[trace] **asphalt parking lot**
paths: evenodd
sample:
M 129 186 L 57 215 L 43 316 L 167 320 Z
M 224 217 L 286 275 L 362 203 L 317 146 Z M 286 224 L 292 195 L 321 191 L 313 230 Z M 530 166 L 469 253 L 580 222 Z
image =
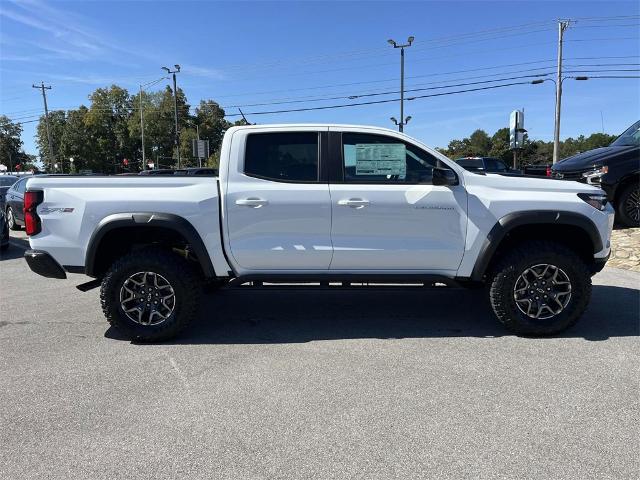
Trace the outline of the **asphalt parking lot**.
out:
M 218 479 L 339 478 L 500 478 L 637 479 L 640 467 L 639 394 L 640 273 L 608 268 L 595 277 L 592 303 L 580 324 L 557 339 L 524 339 L 508 334 L 492 318 L 481 292 L 439 289 L 310 291 L 301 289 L 229 290 L 205 297 L 198 322 L 173 343 L 141 346 L 122 339 L 106 323 L 99 308 L 98 289 L 83 294 L 74 288 L 85 276 L 53 281 L 31 274 L 21 256 L 26 243 L 20 233 L 0 263 L 0 478 L 214 478 Z

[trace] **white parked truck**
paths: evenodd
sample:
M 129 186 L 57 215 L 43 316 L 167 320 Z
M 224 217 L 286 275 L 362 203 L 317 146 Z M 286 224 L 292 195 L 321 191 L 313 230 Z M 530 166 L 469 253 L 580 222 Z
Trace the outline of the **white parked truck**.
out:
M 508 328 L 521 335 L 551 335 L 572 325 L 585 310 L 591 294 L 591 276 L 604 267 L 610 252 L 610 238 L 614 213 L 601 189 L 581 183 L 466 171 L 440 153 L 403 134 L 383 128 L 335 125 L 264 125 L 233 127 L 226 132 L 221 148 L 219 177 L 180 176 L 76 177 L 35 176 L 28 181 L 25 194 L 25 222 L 31 248 L 24 255 L 32 271 L 51 278 L 66 278 L 66 272 L 81 273 L 96 278 L 83 287 L 100 286 L 103 311 L 110 324 L 139 340 L 156 341 L 176 335 L 195 316 L 202 286 L 267 282 L 399 283 L 468 287 L 485 285 L 494 314 Z

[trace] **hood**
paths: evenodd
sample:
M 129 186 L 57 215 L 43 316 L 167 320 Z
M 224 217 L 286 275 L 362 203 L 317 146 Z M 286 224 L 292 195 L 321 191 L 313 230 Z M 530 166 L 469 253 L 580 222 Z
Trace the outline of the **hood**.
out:
M 553 170 L 562 171 L 568 171 L 586 169 L 595 165 L 603 164 L 603 162 L 612 160 L 621 155 L 638 148 L 637 146 L 609 146 L 595 149 L 577 154 L 562 160 L 553 166 Z
M 578 182 L 561 180 L 544 177 L 507 176 L 496 174 L 489 174 L 481 175 L 470 172 L 464 172 L 465 185 L 475 185 L 496 188 L 506 191 L 534 191 L 543 193 L 556 192 L 578 193 L 580 192 L 589 193 L 602 192 L 599 187 Z

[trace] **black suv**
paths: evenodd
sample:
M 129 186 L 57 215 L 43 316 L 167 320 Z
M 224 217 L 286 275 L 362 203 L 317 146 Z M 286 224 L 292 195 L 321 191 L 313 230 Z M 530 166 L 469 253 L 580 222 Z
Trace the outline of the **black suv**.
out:
M 504 162 L 499 159 L 491 157 L 465 157 L 453 160 L 460 166 L 467 170 L 475 172 L 510 174 L 520 174 L 520 171 L 509 168 Z
M 562 160 L 552 167 L 552 177 L 558 179 L 573 180 L 600 186 L 606 193 L 616 212 L 616 221 L 624 226 L 635 227 L 640 226 L 640 120 L 629 128 L 607 147 L 600 148 L 577 154 Z

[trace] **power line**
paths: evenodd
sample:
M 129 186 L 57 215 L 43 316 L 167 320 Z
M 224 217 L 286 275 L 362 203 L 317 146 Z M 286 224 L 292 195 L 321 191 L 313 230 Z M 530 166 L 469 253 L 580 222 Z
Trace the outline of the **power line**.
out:
M 565 42 L 582 42 L 603 41 L 607 41 L 630 40 L 638 40 L 640 37 L 636 36 L 634 37 L 607 37 L 599 38 L 579 39 L 575 39 L 565 40 Z
M 387 94 L 392 93 L 399 93 L 396 91 L 384 91 L 379 93 L 372 93 L 356 94 L 327 97 L 292 97 L 256 103 L 250 103 L 229 105 L 221 106 L 221 108 L 228 109 L 276 104 L 299 103 L 306 101 L 312 102 L 345 98 L 352 98 Z M 534 74 L 505 78 L 501 78 L 479 82 L 472 82 L 468 84 L 485 83 L 489 83 L 513 79 L 546 76 L 552 74 L 551 67 L 549 67 L 545 70 L 531 69 L 517 70 L 509 72 L 502 72 L 494 74 L 455 79 L 451 79 L 440 81 L 412 85 L 414 87 L 454 81 L 462 81 L 481 78 L 492 77 L 513 73 L 532 72 L 538 72 Z M 593 72 L 618 71 L 620 70 L 609 69 L 605 70 L 574 70 L 571 72 Z M 441 86 L 432 88 L 446 88 L 452 86 L 459 86 L 463 84 Z M 419 91 L 419 88 L 414 88 L 406 91 Z M 569 65 L 573 68 L 582 66 L 580 65 Z M 637 64 L 627 64 L 630 65 L 639 65 Z
M 517 79 L 543 77 L 553 73 L 552 69 L 549 67 L 545 69 L 523 69 L 479 76 L 467 77 L 415 84 L 407 90 L 411 92 L 440 89 L 505 81 Z M 203 104 L 217 106 L 223 109 L 232 109 L 240 107 L 251 107 L 284 104 L 306 103 L 345 99 L 350 99 L 397 94 L 398 90 L 387 90 L 379 89 L 379 91 L 355 93 L 348 93 L 331 96 L 315 96 L 291 97 L 261 102 L 229 105 L 221 105 L 217 102 L 206 102 Z M 604 73 L 638 71 L 637 69 L 603 69 L 597 70 L 577 69 L 567 71 L 567 73 Z M 113 108 L 93 106 L 89 108 L 90 111 L 105 112 L 112 112 Z M 190 106 L 179 106 L 179 111 L 188 112 L 201 106 L 202 103 Z M 529 73 L 526 75 L 503 77 L 506 75 L 516 73 Z M 24 115 L 13 119 L 34 118 L 34 115 Z M 427 85 L 438 85 L 446 82 L 448 84 L 426 88 L 418 88 Z M 56 108 L 57 111 L 70 110 L 76 107 Z M 125 107 L 124 111 L 133 112 L 136 107 Z M 488 80 L 477 80 L 483 78 L 501 76 L 503 78 L 495 78 Z M 537 62 L 522 62 L 518 64 L 510 65 L 531 64 Z M 464 82 L 468 80 L 475 80 L 467 83 L 449 83 L 452 82 Z M 581 67 L 580 64 L 569 66 L 573 68 Z M 476 71 L 494 67 L 488 67 L 481 69 L 470 69 Z M 606 66 L 610 64 L 595 64 L 599 66 Z
M 541 21 L 522 25 L 498 28 L 425 40 L 416 45 L 415 50 L 427 50 L 437 48 L 442 48 L 476 42 L 549 31 L 553 30 L 551 21 Z M 380 48 L 359 50 L 337 54 L 323 55 L 308 57 L 302 57 L 276 60 L 271 62 L 231 65 L 222 68 L 228 71 L 240 71 L 250 69 L 266 69 L 278 67 L 285 65 L 299 64 L 308 65 L 330 61 L 334 62 L 338 59 L 353 61 L 354 56 L 368 57 L 371 52 L 378 55 L 391 56 Z M 605 27 L 608 25 L 576 25 L 581 28 Z M 531 30 L 532 27 L 544 26 L 549 24 L 549 28 Z M 610 27 L 623 26 L 633 26 L 637 24 L 615 24 Z M 633 16 L 620 16 L 612 19 L 619 20 L 623 18 L 636 18 Z M 601 18 L 606 20 L 606 16 Z
M 372 93 L 367 93 L 344 96 L 327 97 L 323 98 L 307 100 L 301 99 L 302 100 L 280 101 L 240 105 L 223 106 L 222 109 L 229 109 L 241 107 L 247 107 L 299 103 L 325 101 L 343 99 L 350 99 L 388 95 L 401 93 L 397 90 Z M 538 78 L 542 76 L 548 76 L 552 73 L 543 73 L 541 74 L 533 74 L 520 76 L 501 78 L 490 80 L 479 81 L 430 87 L 405 89 L 405 92 L 412 92 L 432 90 L 474 85 L 492 83 L 511 80 L 527 78 Z
M 259 115 L 285 113 L 296 112 L 332 109 L 343 108 L 367 105 L 390 103 L 399 101 L 399 97 L 393 99 L 377 100 L 373 101 L 334 105 L 315 107 L 281 110 L 254 112 L 249 112 L 245 115 Z M 418 99 L 432 97 L 449 95 L 469 92 L 501 88 L 517 85 L 530 84 L 530 82 L 514 82 L 512 83 L 482 87 L 434 94 L 415 96 L 407 98 L 406 101 L 412 101 Z M 240 116 L 239 114 L 230 114 L 226 117 L 233 117 Z
M 400 99 L 389 99 L 374 101 L 335 105 L 316 107 L 282 110 L 255 112 L 246 113 L 246 115 L 260 115 L 286 113 L 319 110 L 333 109 L 387 103 L 396 102 Z M 517 85 L 531 84 L 530 80 L 525 82 L 518 82 L 467 89 L 455 91 L 409 97 L 405 100 L 410 101 L 418 99 L 435 97 L 456 94 L 502 88 Z M 640 78 L 640 76 L 595 76 L 590 78 Z M 236 117 L 240 114 L 230 114 L 225 117 Z

